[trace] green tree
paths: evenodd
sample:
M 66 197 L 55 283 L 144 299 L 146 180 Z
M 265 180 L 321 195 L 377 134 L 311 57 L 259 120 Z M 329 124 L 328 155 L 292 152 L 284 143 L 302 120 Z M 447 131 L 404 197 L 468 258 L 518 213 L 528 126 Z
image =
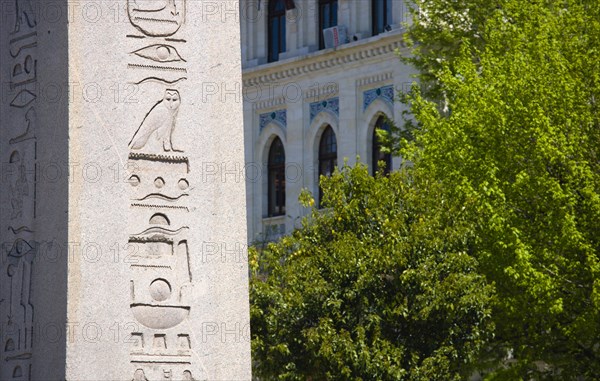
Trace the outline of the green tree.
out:
M 430 91 L 415 90 L 408 98 L 415 121 L 407 124 L 414 141 L 401 140 L 401 154 L 413 163 L 415 182 L 424 198 L 443 198 L 446 203 L 430 210 L 431 218 L 460 213 L 474 238 L 469 252 L 474 256 L 487 280 L 496 286 L 493 313 L 497 336 L 489 347 L 490 379 L 557 379 L 600 379 L 600 169 L 599 165 L 600 129 L 598 106 L 600 98 L 600 4 L 596 1 L 527 1 L 505 0 L 492 2 L 474 1 L 431 0 L 415 2 L 422 8 L 411 34 L 415 48 L 412 60 L 422 71 L 422 80 Z M 506 357 L 514 357 L 509 367 L 499 366 Z M 439 98 L 444 98 L 444 107 L 439 107 Z
M 408 0 L 407 4 L 413 16 L 406 35 L 406 41 L 412 48 L 413 55 L 401 58 L 419 69 L 419 78 L 425 95 L 431 100 L 443 100 L 438 75 L 442 68 L 452 68 L 454 63 L 460 55 L 460 47 L 465 40 L 472 46 L 479 48 L 485 46 L 484 31 L 490 17 L 507 3 L 513 0 Z
M 370 177 L 366 167 L 361 165 L 354 168 L 345 167 L 328 179 L 322 178 L 326 209 L 314 210 L 301 229 L 260 251 L 253 251 L 251 291 L 252 344 L 256 375 L 265 379 L 299 380 L 458 380 L 472 372 L 472 364 L 491 336 L 490 311 L 489 306 L 492 290 L 478 273 L 476 261 L 465 251 L 471 238 L 461 219 L 423 219 L 433 204 L 414 192 L 408 172 L 396 172 L 388 176 Z M 305 205 L 315 204 L 308 193 L 302 196 Z

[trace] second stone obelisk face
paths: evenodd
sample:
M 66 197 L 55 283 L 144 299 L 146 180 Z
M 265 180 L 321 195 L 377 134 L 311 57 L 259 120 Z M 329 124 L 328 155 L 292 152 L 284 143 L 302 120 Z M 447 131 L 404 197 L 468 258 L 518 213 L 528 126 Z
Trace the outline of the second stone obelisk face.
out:
M 2 56 L 0 60 L 2 71 L 1 95 L 0 148 L 0 211 L 0 307 L 0 380 L 29 380 L 32 376 L 31 368 L 34 357 L 34 326 L 33 267 L 39 265 L 38 250 L 40 245 L 36 239 L 37 205 L 38 182 L 36 175 L 39 163 L 38 154 L 38 131 L 40 127 L 36 109 L 39 105 L 38 48 L 38 16 L 30 1 L 17 1 L 8 3 L 0 3 L 2 7 Z

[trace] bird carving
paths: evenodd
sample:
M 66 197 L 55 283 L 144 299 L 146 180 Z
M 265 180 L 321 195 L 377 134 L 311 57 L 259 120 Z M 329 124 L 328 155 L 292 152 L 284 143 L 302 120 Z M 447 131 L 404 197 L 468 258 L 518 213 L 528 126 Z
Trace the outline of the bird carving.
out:
M 162 148 L 166 152 L 172 151 L 179 152 L 183 151 L 174 149 L 172 142 L 172 134 L 176 125 L 176 120 L 181 101 L 179 91 L 167 88 L 163 98 L 154 105 L 147 114 L 140 125 L 129 143 L 129 147 L 133 150 L 140 150 L 144 148 L 152 138 L 162 144 Z

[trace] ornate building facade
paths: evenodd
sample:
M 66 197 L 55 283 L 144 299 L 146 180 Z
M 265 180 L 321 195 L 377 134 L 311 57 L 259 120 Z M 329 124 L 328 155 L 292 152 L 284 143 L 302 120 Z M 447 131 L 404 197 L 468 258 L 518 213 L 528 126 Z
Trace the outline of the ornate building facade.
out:
M 401 159 L 388 157 L 380 152 L 374 132 L 377 126 L 385 128 L 384 117 L 398 121 L 402 118 L 403 106 L 397 99 L 397 93 L 410 87 L 414 70 L 400 61 L 397 54 L 408 54 L 402 43 L 405 22 L 409 21 L 410 15 L 403 0 L 241 0 L 241 24 L 248 225 L 249 241 L 271 240 L 291 231 L 309 211 L 298 203 L 298 197 L 304 188 L 310 190 L 318 203 L 320 196 L 318 176 L 330 174 L 335 166 L 347 163 L 351 165 L 359 160 L 375 170 L 380 159 L 387 163 L 387 169 L 398 169 Z

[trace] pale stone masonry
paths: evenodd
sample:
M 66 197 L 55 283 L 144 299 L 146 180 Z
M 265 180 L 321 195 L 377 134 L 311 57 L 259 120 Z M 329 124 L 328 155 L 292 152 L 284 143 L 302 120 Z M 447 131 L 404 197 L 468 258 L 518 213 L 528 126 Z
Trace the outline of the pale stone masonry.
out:
M 0 380 L 251 380 L 245 185 L 229 168 L 243 168 L 244 159 L 242 104 L 235 97 L 216 94 L 211 88 L 239 88 L 241 77 L 238 2 L 178 0 L 58 1 L 0 0 L 0 53 L 1 99 L 0 110 L 0 259 Z
M 330 126 L 334 132 L 337 142 L 337 162 L 339 166 L 346 160 L 351 165 L 355 163 L 357 157 L 372 168 L 373 131 L 380 116 L 384 115 L 402 124 L 402 114 L 405 108 L 398 100 L 396 93 L 409 90 L 413 80 L 414 69 L 400 62 L 398 54 L 408 55 L 408 50 L 403 44 L 404 24 L 411 18 L 404 0 L 337 0 L 337 24 L 347 31 L 348 40 L 335 47 L 319 49 L 319 14 L 321 5 L 335 1 L 305 0 L 286 1 L 285 21 L 286 35 L 285 51 L 281 52 L 277 61 L 268 62 L 269 36 L 269 4 L 275 0 L 240 0 L 241 19 L 244 120 L 247 175 L 248 229 L 250 242 L 275 239 L 297 227 L 309 210 L 299 204 L 298 197 L 302 189 L 308 189 L 318 198 L 319 141 L 325 129 Z M 285 214 L 271 215 L 268 206 L 268 157 L 271 146 L 278 137 L 281 141 L 285 152 Z M 372 13 L 376 2 L 387 5 L 388 12 L 385 31 L 374 36 Z M 402 159 L 396 156 L 392 161 L 392 169 L 398 169 Z

